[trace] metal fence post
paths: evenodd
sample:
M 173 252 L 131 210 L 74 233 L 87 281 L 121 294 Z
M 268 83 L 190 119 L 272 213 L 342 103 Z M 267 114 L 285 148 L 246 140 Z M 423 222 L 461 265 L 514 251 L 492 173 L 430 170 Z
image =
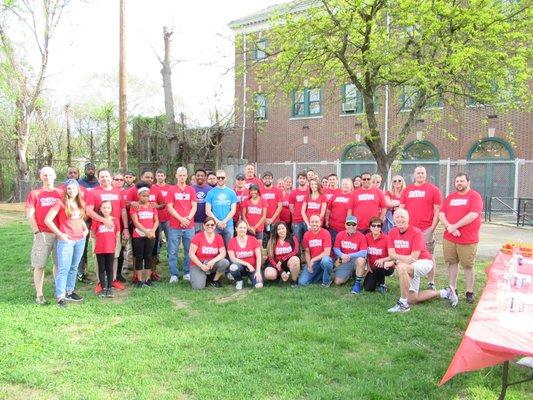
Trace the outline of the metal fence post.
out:
M 514 161 L 515 172 L 513 185 L 514 183 L 514 192 L 513 190 L 514 196 L 514 207 L 518 212 L 518 190 L 519 184 L 518 186 L 519 175 L 519 171 L 520 159 L 516 158 Z
M 450 158 L 447 159 L 446 168 L 446 187 L 445 194 L 446 192 L 446 197 L 448 197 L 450 189 L 450 179 L 451 167 L 451 163 Z
M 292 174 L 293 188 L 296 187 L 297 182 L 296 181 L 296 173 L 297 175 L 296 168 L 296 162 L 294 161 L 292 161 Z
M 338 158 L 335 162 L 336 166 L 336 173 L 338 178 L 341 179 L 341 164 L 339 159 Z

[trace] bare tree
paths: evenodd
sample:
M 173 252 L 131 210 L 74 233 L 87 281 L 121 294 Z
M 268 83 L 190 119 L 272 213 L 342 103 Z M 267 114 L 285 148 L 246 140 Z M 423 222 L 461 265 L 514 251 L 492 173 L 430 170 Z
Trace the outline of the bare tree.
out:
M 2 46 L 2 51 L 9 70 L 4 78 L 11 92 L 15 106 L 15 120 L 13 128 L 16 144 L 16 159 L 17 169 L 16 198 L 20 201 L 28 189 L 29 177 L 29 171 L 27 159 L 27 153 L 30 134 L 30 121 L 34 116 L 38 100 L 42 93 L 48 65 L 50 42 L 58 25 L 64 10 L 70 0 L 44 0 L 38 1 L 20 0 L 16 1 L 4 2 L 0 7 L 0 39 Z M 30 70 L 24 67 L 26 61 L 20 59 L 20 52 L 16 51 L 9 33 L 8 19 L 13 16 L 24 25 L 32 37 L 39 52 L 39 64 L 31 69 L 37 73 L 33 80 Z

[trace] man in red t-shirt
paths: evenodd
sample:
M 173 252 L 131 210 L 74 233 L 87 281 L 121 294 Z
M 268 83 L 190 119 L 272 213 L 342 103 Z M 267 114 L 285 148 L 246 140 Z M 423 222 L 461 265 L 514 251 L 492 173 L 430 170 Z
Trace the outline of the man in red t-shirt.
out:
M 258 186 L 261 191 L 263 187 L 263 183 L 255 174 L 255 166 L 252 164 L 247 164 L 245 168 L 245 185 L 246 189 L 250 189 L 250 185 L 254 184 Z
M 353 204 L 353 194 L 352 190 L 353 186 L 350 178 L 344 178 L 341 182 L 341 189 L 337 190 L 329 202 L 326 212 L 326 222 L 325 224 L 331 235 L 334 244 L 337 233 L 345 229 L 344 227 L 347 216 L 352 214 Z
M 387 204 L 384 195 L 382 191 L 372 186 L 371 175 L 369 172 L 364 172 L 361 176 L 362 182 L 362 186 L 354 191 L 353 198 L 353 208 L 352 213 L 357 217 L 358 223 L 357 230 L 364 234 L 369 233 L 369 222 L 372 217 L 377 216 L 383 221 L 387 210 Z
M 274 223 L 278 222 L 282 208 L 283 196 L 282 191 L 277 187 L 273 185 L 273 174 L 268 171 L 263 173 L 262 177 L 263 183 L 263 189 L 261 189 L 260 194 L 261 198 L 267 203 L 267 211 L 265 223 L 265 230 L 262 243 L 264 249 L 266 245 L 270 237 L 271 229 Z
M 45 223 L 45 219 L 50 209 L 54 206 L 56 202 L 61 201 L 62 195 L 58 190 L 54 188 L 54 183 L 56 176 L 55 170 L 50 167 L 43 167 L 40 171 L 40 178 L 42 183 L 42 187 L 31 191 L 28 195 L 25 206 L 27 218 L 33 232 L 33 241 L 31 253 L 31 265 L 33 269 L 33 277 L 36 294 L 36 303 L 40 305 L 48 304 L 43 295 L 44 271 L 50 255 L 52 252 L 54 263 L 54 276 L 55 274 L 55 266 L 57 265 L 55 252 L 56 236 Z
M 335 194 L 339 192 L 338 183 L 338 178 L 336 174 L 332 173 L 327 177 L 327 181 L 328 183 L 326 187 L 323 187 L 323 192 L 326 197 L 328 204 L 334 195 Z
M 234 225 L 242 218 L 242 208 L 244 203 L 249 197 L 249 189 L 245 185 L 245 176 L 242 174 L 237 174 L 235 180 L 234 192 L 235 192 L 237 198 L 236 211 L 233 217 Z
M 405 208 L 408 212 L 410 216 L 410 224 L 415 227 L 419 228 L 423 233 L 427 249 L 429 253 L 433 254 L 435 243 L 434 232 L 439 220 L 439 214 L 440 206 L 442 201 L 440 189 L 438 187 L 427 181 L 427 175 L 425 167 L 419 166 L 414 169 L 414 183 L 407 186 L 403 191 L 400 200 L 400 207 Z M 435 290 L 435 285 L 434 281 L 436 262 L 433 256 L 434 269 L 428 275 L 428 288 Z
M 309 191 L 307 184 L 307 175 L 303 172 L 299 172 L 297 178 L 298 187 L 296 189 L 292 190 L 289 196 L 289 206 L 292 216 L 292 231 L 300 243 L 302 242 L 304 233 L 307 229 L 307 226 L 302 217 L 302 207 L 308 195 Z
M 470 179 L 466 173 L 458 173 L 455 178 L 455 185 L 456 191 L 446 198 L 439 214 L 439 218 L 445 228 L 443 242 L 443 254 L 449 269 L 449 284 L 454 291 L 457 287 L 458 266 L 459 262 L 464 267 L 466 290 L 466 300 L 470 303 L 475 301 L 474 288 L 474 274 L 473 270 L 479 237 L 479 232 L 481 224 L 481 215 L 483 208 L 483 202 L 479 193 L 470 188 Z
M 321 218 L 317 215 L 310 216 L 310 230 L 304 233 L 302 244 L 305 254 L 306 267 L 302 269 L 298 284 L 304 286 L 321 281 L 324 288 L 330 287 L 332 280 L 331 276 L 333 269 L 333 261 L 330 255 L 332 246 L 331 241 L 331 237 L 328 231 L 321 227 Z
M 420 278 L 428 274 L 433 269 L 433 264 L 432 255 L 427 251 L 423 235 L 420 229 L 409 225 L 409 213 L 404 209 L 400 208 L 394 212 L 394 219 L 395 227 L 388 233 L 388 257 L 379 260 L 374 264 L 382 268 L 387 261 L 394 261 L 399 279 L 401 295 L 396 305 L 390 308 L 388 312 L 393 313 L 410 311 L 410 304 L 416 304 L 430 299 L 439 297 L 449 300 L 452 306 L 456 307 L 458 300 L 455 291 L 450 288 L 438 290 L 429 289 L 419 292 L 420 282 Z
M 335 269 L 335 277 L 334 284 L 341 285 L 348 281 L 353 275 L 355 270 L 355 283 L 352 289 L 352 293 L 356 294 L 361 292 L 361 286 L 365 268 L 367 252 L 367 243 L 364 235 L 357 231 L 357 221 L 356 217 L 351 215 L 346 217 L 345 222 L 345 229 L 337 234 L 333 247 L 333 251 L 340 261 L 340 265 Z
M 168 222 L 169 218 L 168 211 L 166 207 L 166 199 L 169 193 L 171 186 L 166 181 L 166 172 L 162 169 L 157 169 L 156 172 L 156 184 L 154 185 L 159 191 L 160 198 L 163 204 L 161 208 L 158 207 L 158 213 L 159 225 L 157 234 L 156 239 L 155 249 L 155 253 L 159 256 L 160 250 L 163 242 L 161 232 L 164 232 L 165 240 L 168 240 Z

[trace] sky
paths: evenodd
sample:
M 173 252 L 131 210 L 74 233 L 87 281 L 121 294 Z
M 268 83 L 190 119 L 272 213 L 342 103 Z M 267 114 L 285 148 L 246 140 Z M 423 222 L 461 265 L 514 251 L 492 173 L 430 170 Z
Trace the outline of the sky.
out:
M 269 6 L 285 1 L 267 0 L 226 1 L 208 0 L 185 1 L 177 0 L 126 0 L 127 70 L 130 77 L 134 77 L 140 84 L 129 88 L 130 99 L 141 98 L 132 111 L 137 114 L 152 115 L 164 113 L 161 66 L 154 52 L 163 53 L 163 26 L 170 26 L 174 28 L 172 55 L 177 62 L 173 69 L 173 85 L 176 113 L 185 112 L 190 123 L 203 124 L 208 123 L 215 107 L 222 112 L 230 111 L 233 103 L 234 83 L 233 65 L 234 61 L 233 32 L 227 27 L 228 23 Z M 55 104 L 65 104 L 70 101 L 80 101 L 98 89 L 100 81 L 90 77 L 96 74 L 109 76 L 118 72 L 119 28 L 119 0 L 73 0 L 63 17 L 52 41 L 47 83 L 48 92 Z M 140 86 L 139 92 L 154 93 L 153 97 L 133 92 Z M 114 81 L 101 84 L 114 88 Z

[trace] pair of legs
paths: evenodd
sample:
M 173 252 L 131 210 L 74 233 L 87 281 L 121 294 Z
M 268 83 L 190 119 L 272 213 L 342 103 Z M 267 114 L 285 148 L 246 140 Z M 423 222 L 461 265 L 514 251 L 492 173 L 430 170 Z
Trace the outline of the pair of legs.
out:
M 44 271 L 50 255 L 51 253 L 53 257 L 53 275 L 55 280 L 57 260 L 56 245 L 56 234 L 45 232 L 37 232 L 34 236 L 31 253 L 31 263 L 33 270 L 33 278 L 36 294 L 36 298 L 39 303 L 44 303 L 43 287 L 44 285 Z
M 363 286 L 365 291 L 371 292 L 375 291 L 378 286 L 384 285 L 385 281 L 385 277 L 393 274 L 394 270 L 393 268 L 386 269 L 384 268 L 374 268 L 374 270 L 367 273 L 363 282 Z
M 212 281 L 218 281 L 225 273 L 228 268 L 230 263 L 227 259 L 222 259 L 215 263 L 211 270 L 207 272 L 195 265 L 191 266 L 190 273 L 190 279 L 191 285 L 193 289 L 205 289 L 208 275 Z
M 321 281 L 323 285 L 329 285 L 332 280 L 331 276 L 333 269 L 333 259 L 329 256 L 325 255 L 327 256 L 323 256 L 321 260 L 315 262 L 312 268 L 312 273 L 309 269 L 309 266 L 303 269 L 299 277 L 298 284 L 304 286 Z
M 233 277 L 237 285 L 243 281 L 243 277 L 248 277 L 251 281 L 253 286 L 257 288 L 262 287 L 262 278 L 259 280 L 257 280 L 256 275 L 256 271 L 249 271 L 244 265 L 237 263 L 231 263 L 229 267 L 229 272 Z M 242 287 L 242 282 L 241 284 Z
M 433 231 L 429 228 L 423 232 L 424 239 L 426 243 L 426 247 L 428 251 L 432 256 L 433 268 L 428 274 L 428 284 L 434 284 L 435 280 L 436 266 L 436 261 L 434 255 L 435 242 L 434 231 Z
M 433 264 L 432 260 L 427 260 L 418 260 L 411 264 L 400 262 L 396 267 L 399 279 L 401 296 L 401 300 L 406 299 L 409 304 L 414 304 L 426 301 L 435 298 L 440 297 L 440 291 L 436 290 L 427 290 L 419 291 L 420 281 L 420 277 L 428 275 L 433 268 Z
M 222 229 L 217 226 L 215 230 L 216 233 L 221 235 L 223 238 L 226 249 L 227 248 L 229 242 L 233 236 L 234 232 L 234 228 L 233 221 L 230 221 L 226 226 L 226 227 Z
M 167 244 L 167 254 L 170 274 L 171 276 L 179 277 L 179 273 L 177 264 L 178 256 L 178 252 L 180 241 L 183 245 L 184 252 L 183 267 L 183 274 L 185 275 L 190 274 L 190 269 L 189 250 L 191 241 L 194 235 L 194 229 L 177 229 L 170 227 L 168 231 Z
M 96 258 L 98 266 L 98 271 L 99 281 L 102 288 L 112 289 L 112 283 L 114 279 L 113 272 L 113 266 L 115 258 L 114 257 L 115 253 L 104 253 L 100 254 L 96 254 Z M 107 282 L 105 281 L 107 277 Z
M 268 261 L 266 262 L 263 274 L 265 280 L 272 281 L 277 280 L 279 276 L 284 282 L 288 281 L 290 276 L 291 282 L 297 283 L 299 278 L 300 270 L 300 260 L 297 256 L 293 256 L 283 264 L 282 262 L 282 272 L 280 272 L 269 264 Z
M 87 276 L 88 254 L 87 255 L 88 251 L 89 240 L 88 238 L 85 242 L 82 256 L 79 263 L 78 267 L 78 271 L 77 273 L 80 278 L 87 279 L 86 274 Z M 89 219 L 85 222 L 89 232 L 91 228 L 91 219 Z
M 55 284 L 56 288 L 55 293 L 58 301 L 64 299 L 68 295 L 74 292 L 77 276 L 79 263 L 82 257 L 86 241 L 86 237 L 78 240 L 69 240 L 65 241 L 61 240 L 57 240 L 57 257 L 58 265 L 55 280 Z
M 468 293 L 474 293 L 474 271 L 473 269 L 477 252 L 477 243 L 471 244 L 459 244 L 443 239 L 443 253 L 445 261 L 448 265 L 449 273 L 449 284 L 451 288 L 457 289 L 458 269 L 459 262 L 461 264 L 464 270 L 466 291 Z
M 359 257 L 354 260 L 351 260 L 346 263 L 341 263 L 335 270 L 335 276 L 334 281 L 335 285 L 341 285 L 347 282 L 353 275 L 354 271 L 357 278 L 363 279 L 365 273 L 365 269 L 366 259 L 362 257 Z
M 141 238 L 132 238 L 133 255 L 135 259 L 134 266 L 135 270 L 140 276 L 138 275 L 139 280 L 143 282 L 147 282 L 150 278 L 151 266 L 151 260 L 153 248 L 155 242 L 155 238 L 139 237 Z

